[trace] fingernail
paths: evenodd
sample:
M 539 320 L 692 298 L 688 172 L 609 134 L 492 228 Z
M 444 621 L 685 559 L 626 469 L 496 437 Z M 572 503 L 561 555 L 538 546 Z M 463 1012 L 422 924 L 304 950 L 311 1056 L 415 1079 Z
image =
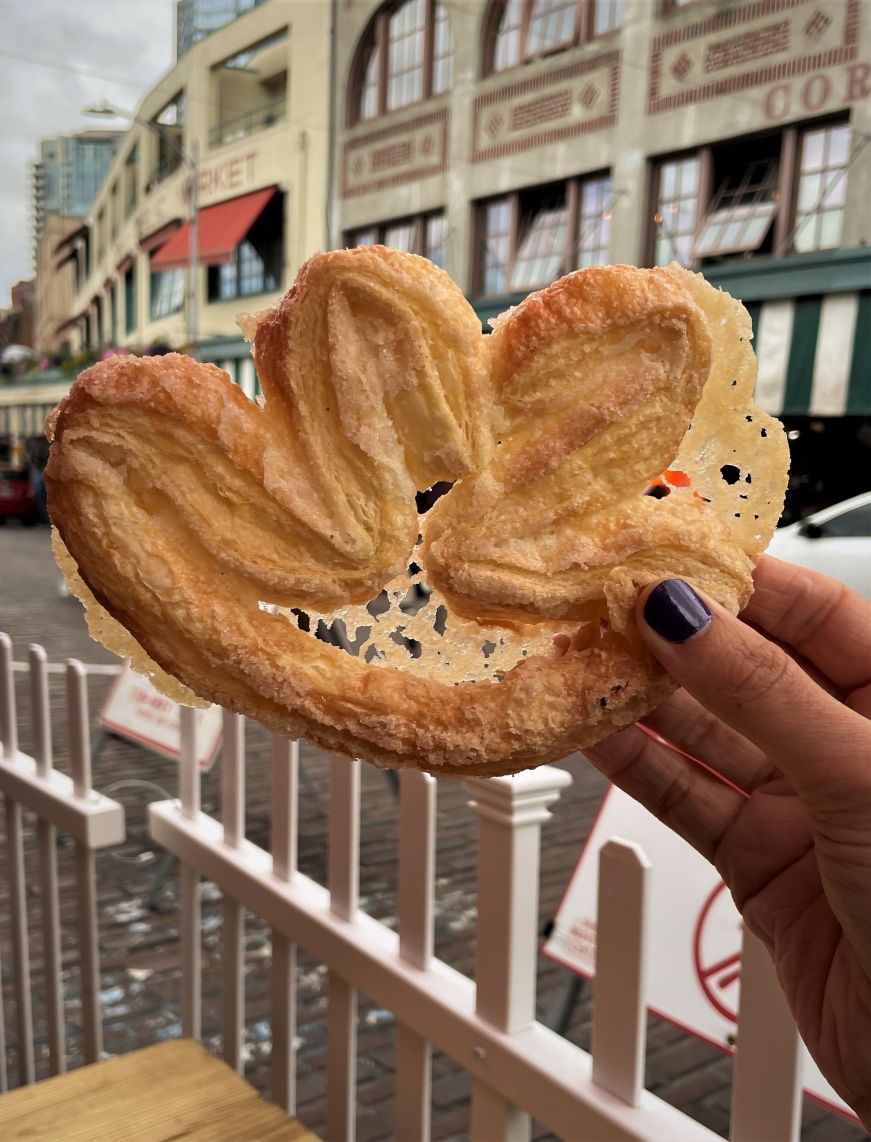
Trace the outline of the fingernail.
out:
M 703 600 L 687 583 L 679 579 L 670 579 L 660 583 L 651 591 L 644 605 L 644 619 L 659 636 L 672 643 L 684 643 L 707 627 L 712 617 L 711 612 Z

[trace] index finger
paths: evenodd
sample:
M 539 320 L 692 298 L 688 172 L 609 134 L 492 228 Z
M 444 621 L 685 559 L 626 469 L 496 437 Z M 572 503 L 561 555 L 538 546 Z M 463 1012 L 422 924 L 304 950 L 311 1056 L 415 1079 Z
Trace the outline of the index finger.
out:
M 841 583 L 824 575 L 764 555 L 759 559 L 754 572 L 755 591 L 741 617 L 799 653 L 836 685 L 845 690 L 853 690 L 868 685 L 871 680 L 871 604 Z

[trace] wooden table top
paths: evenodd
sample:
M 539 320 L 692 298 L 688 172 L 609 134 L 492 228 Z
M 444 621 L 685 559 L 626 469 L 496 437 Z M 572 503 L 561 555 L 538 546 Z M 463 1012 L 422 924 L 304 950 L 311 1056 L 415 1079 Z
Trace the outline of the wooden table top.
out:
M 188 1039 L 168 1041 L 0 1095 L 0 1138 L 5 1142 L 175 1142 L 320 1142 L 315 1136 L 273 1104 L 266 1102 L 252 1086 L 198 1043 Z

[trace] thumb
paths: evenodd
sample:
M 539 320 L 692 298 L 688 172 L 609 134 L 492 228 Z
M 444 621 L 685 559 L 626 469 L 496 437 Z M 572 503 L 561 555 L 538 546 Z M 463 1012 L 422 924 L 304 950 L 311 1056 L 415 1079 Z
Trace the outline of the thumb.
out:
M 828 694 L 782 649 L 708 599 L 702 598 L 685 580 L 673 579 L 662 581 L 641 594 L 638 604 L 638 623 L 641 634 L 655 656 L 676 680 L 709 710 L 764 751 L 810 808 L 838 807 L 860 792 L 867 799 L 871 794 L 871 777 L 866 758 L 871 742 L 870 723 Z

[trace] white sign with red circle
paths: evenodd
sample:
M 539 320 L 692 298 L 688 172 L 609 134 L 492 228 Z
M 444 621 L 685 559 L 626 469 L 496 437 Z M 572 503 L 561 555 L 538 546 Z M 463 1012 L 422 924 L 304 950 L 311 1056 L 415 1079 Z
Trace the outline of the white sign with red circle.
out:
M 584 847 L 560 905 L 543 954 L 581 975 L 594 976 L 599 848 L 615 836 L 638 844 L 651 862 L 648 997 L 650 1010 L 724 1050 L 729 1050 L 736 1026 L 740 985 L 741 917 L 716 870 L 684 841 L 623 792 L 613 787 L 606 795 L 592 831 Z M 831 1088 L 808 1053 L 804 1051 L 803 1076 L 805 1090 L 821 1102 L 853 1118 L 848 1107 Z
M 100 723 L 106 730 L 146 747 L 165 757 L 180 760 L 180 708 L 178 704 L 155 689 L 148 679 L 134 672 L 128 662 L 116 680 L 101 711 Z M 222 735 L 222 711 L 217 705 L 195 711 L 196 755 L 198 767 L 203 772 L 207 772 L 214 762 Z

